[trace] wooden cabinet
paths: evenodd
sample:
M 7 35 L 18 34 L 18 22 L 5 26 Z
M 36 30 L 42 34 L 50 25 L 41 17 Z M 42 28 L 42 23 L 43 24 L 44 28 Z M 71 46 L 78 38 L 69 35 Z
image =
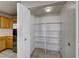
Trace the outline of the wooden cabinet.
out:
M 6 39 L 6 48 L 13 48 L 13 36 L 7 36 Z
M 9 21 L 9 26 L 10 24 L 9 28 L 13 29 L 13 20 L 11 18 Z
M 17 22 L 16 18 L 13 18 L 13 23 L 17 23 Z
M 6 47 L 6 41 L 4 37 L 0 37 L 0 51 L 4 50 Z
M 1 28 L 9 28 L 9 21 L 7 17 L 2 17 L 1 20 Z
M 0 51 L 1 51 L 8 48 L 13 48 L 13 36 L 1 36 L 0 39 Z
M 13 27 L 13 20 L 15 19 L 11 18 L 5 17 L 4 16 L 0 16 L 0 28 L 12 29 Z

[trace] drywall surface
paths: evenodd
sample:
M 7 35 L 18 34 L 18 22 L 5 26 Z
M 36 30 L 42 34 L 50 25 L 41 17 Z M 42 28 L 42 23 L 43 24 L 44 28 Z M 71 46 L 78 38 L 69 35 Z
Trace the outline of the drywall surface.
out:
M 67 58 L 71 58 L 75 57 L 76 53 L 75 55 L 75 47 L 76 49 L 75 45 L 76 35 L 75 36 L 76 29 L 75 31 L 76 27 L 75 23 L 76 19 L 76 13 L 75 8 L 76 10 L 75 6 L 76 8 L 75 3 L 76 2 L 67 2 L 64 7 L 61 13 L 61 18 L 63 23 L 62 24 L 62 35 L 61 48 L 61 52 L 63 57 Z
M 78 3 L 78 16 L 77 14 L 78 18 L 78 46 L 77 44 L 78 48 L 78 51 L 76 52 L 78 55 L 77 57 L 79 58 L 79 0 Z M 77 48 L 77 47 L 76 46 L 76 48 Z
M 11 18 L 12 18 L 14 17 L 5 13 L 1 13 L 0 11 L 0 16 L 5 16 Z
M 17 57 L 20 58 L 30 58 L 30 37 L 31 39 L 30 34 L 31 34 L 30 29 L 31 29 L 30 24 L 31 26 L 30 21 L 30 11 L 23 5 L 19 3 L 17 5 L 17 24 L 18 28 L 17 33 L 18 31 L 17 36 Z
M 34 43 L 34 37 L 33 34 L 34 36 L 33 32 L 34 33 L 33 29 L 34 31 L 34 26 L 33 26 L 35 18 L 32 14 L 31 16 L 31 35 L 30 46 L 30 54 L 32 54 L 32 52 L 33 52 L 35 48 Z
M 23 4 L 24 5 L 28 8 L 36 7 L 39 6 L 51 4 L 56 3 L 61 1 L 21 1 Z
M 60 38 L 59 33 L 60 35 L 60 22 L 61 24 L 60 20 L 60 16 L 58 15 L 51 15 L 53 14 L 49 15 L 38 17 L 35 18 L 34 27 L 34 38 L 35 42 L 34 40 L 35 44 L 34 43 L 36 49 L 37 48 L 44 48 L 51 50 L 59 51 L 60 49 L 60 44 L 59 46 L 60 42 Z M 45 45 L 45 43 L 46 43 L 46 44 Z M 45 46 L 46 46 L 47 47 L 45 47 Z

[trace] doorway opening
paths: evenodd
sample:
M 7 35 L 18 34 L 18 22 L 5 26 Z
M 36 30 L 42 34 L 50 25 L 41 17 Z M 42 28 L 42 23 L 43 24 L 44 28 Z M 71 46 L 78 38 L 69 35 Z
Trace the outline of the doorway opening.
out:
M 0 58 L 16 58 L 17 56 L 17 24 L 16 26 L 17 22 L 17 1 L 0 1 Z
M 30 46 L 30 57 L 33 58 L 55 58 L 70 57 L 75 57 L 75 40 L 74 42 L 75 35 L 73 34 L 73 35 L 69 33 L 71 31 L 69 30 L 71 26 L 70 27 L 66 24 L 73 24 L 71 23 L 72 22 L 75 22 L 74 19 L 73 20 L 69 18 L 71 17 L 72 19 L 72 17 L 75 18 L 75 2 L 59 2 L 57 3 L 51 4 L 40 6 L 29 8 L 31 13 L 31 29 L 32 27 L 31 31 L 31 35 Z M 71 51 L 72 49 L 73 55 L 71 54 L 69 57 L 68 52 L 69 51 Z M 75 24 L 75 23 L 72 25 L 73 30 L 72 30 L 74 33 L 75 27 L 74 28 Z M 74 37 L 72 41 L 72 39 L 69 39 L 69 38 L 68 34 L 72 35 L 69 37 Z M 72 21 L 69 23 L 68 23 L 69 21 L 69 20 Z M 74 49 L 70 48 L 73 47 L 74 47 Z M 68 20 L 67 20 L 65 19 L 70 19 Z M 73 4 L 73 8 L 72 6 Z M 70 7 L 67 7 L 68 6 Z M 74 46 L 71 46 L 72 45 Z M 68 49 L 70 50 L 67 50 Z
M 44 5 L 45 6 L 41 6 L 30 8 L 30 10 L 32 15 L 31 20 L 32 18 L 32 27 L 30 28 L 32 28 L 31 32 L 32 30 L 31 37 L 31 58 L 41 58 L 39 57 L 44 58 L 61 58 L 62 57 L 60 52 L 60 48 L 61 34 L 61 28 L 62 22 L 60 18 L 60 14 L 62 10 L 64 5 L 65 5 L 66 2 L 57 2 L 59 3 Z
M 17 4 L 18 8 L 17 7 L 18 13 L 18 37 L 17 35 L 18 39 L 18 57 L 22 57 L 29 58 L 29 57 L 34 58 L 58 58 L 62 57 L 67 58 L 74 58 L 75 56 L 75 37 L 76 39 L 75 34 L 75 23 L 76 15 L 75 16 L 76 7 L 75 9 L 76 5 L 75 2 L 71 1 L 70 2 L 66 2 L 62 1 L 63 2 L 57 2 L 53 3 L 53 0 L 52 2 L 53 4 L 42 5 L 40 6 L 34 7 L 38 2 L 31 2 L 30 1 L 28 5 L 28 2 L 27 1 L 25 2 L 25 1 Z M 30 3 L 32 3 L 33 3 L 33 5 L 31 4 L 32 7 L 28 7 L 29 5 Z M 40 3 L 41 3 L 43 2 L 39 2 Z M 31 28 L 30 26 L 31 24 Z

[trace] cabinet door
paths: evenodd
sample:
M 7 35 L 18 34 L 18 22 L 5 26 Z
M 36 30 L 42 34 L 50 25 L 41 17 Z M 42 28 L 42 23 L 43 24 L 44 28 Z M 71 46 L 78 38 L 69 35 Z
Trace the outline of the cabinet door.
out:
M 10 19 L 8 17 L 6 20 L 6 24 L 5 28 L 10 28 Z
M 14 19 L 11 18 L 7 18 L 6 21 L 6 27 L 4 28 L 7 28 L 12 29 L 13 27 L 13 21 L 12 20 Z
M 0 29 L 1 27 L 1 15 L 0 17 Z
M 6 18 L 4 22 L 4 26 L 2 27 L 6 28 L 10 28 L 11 23 L 11 19 L 10 18 Z M 5 23 L 5 21 L 6 21 L 6 22 Z
M 3 17 L 2 15 L 1 20 L 1 28 L 7 28 L 7 17 Z
M 12 29 L 13 27 L 13 19 L 11 18 L 6 17 L 2 16 L 0 16 L 0 28 Z
M 2 37 L 0 37 L 0 51 L 4 50 L 6 47 L 5 45 L 6 43 L 5 39 Z
M 10 19 L 9 22 L 9 26 L 10 24 L 9 28 L 13 29 L 13 19 Z
M 7 37 L 6 46 L 6 48 L 13 48 L 13 37 Z
M 10 28 L 10 19 L 7 17 L 2 16 L 1 19 L 1 28 L 7 28 L 5 29 Z
M 13 18 L 13 23 L 17 23 L 17 19 L 15 18 Z

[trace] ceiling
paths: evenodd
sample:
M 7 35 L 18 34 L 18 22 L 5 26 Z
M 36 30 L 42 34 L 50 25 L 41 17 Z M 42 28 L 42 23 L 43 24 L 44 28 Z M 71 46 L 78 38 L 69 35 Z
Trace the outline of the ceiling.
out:
M 57 2 L 61 2 L 59 1 L 21 1 L 22 5 L 23 4 L 28 8 L 30 8 L 40 6 L 50 4 L 52 4 Z
M 43 9 L 43 8 L 47 6 L 50 6 L 57 5 L 53 3 L 56 3 L 60 1 L 23 1 L 20 3 L 24 4 L 27 8 L 31 8 L 32 13 L 36 15 L 44 13 L 43 14 L 45 13 Z M 3 13 L 11 15 L 16 15 L 17 13 L 17 1 L 0 1 L 0 13 Z M 58 5 L 55 7 L 55 11 L 54 9 L 53 12 L 56 11 L 58 12 L 62 7 L 62 5 Z M 51 5 L 51 4 L 52 4 L 53 5 Z M 44 5 L 44 6 L 43 7 L 43 5 Z M 37 6 L 38 6 L 38 7 L 37 8 Z M 34 8 L 33 9 L 33 7 L 34 7 Z
M 0 13 L 3 13 L 11 15 L 16 15 L 17 11 L 17 1 L 0 1 Z
M 0 13 L 2 13 L 12 15 L 16 15 L 17 13 L 17 1 L 0 1 Z M 41 1 L 22 1 L 23 4 L 28 8 L 34 7 L 37 6 L 43 5 L 51 3 L 51 2 L 47 1 L 49 2 Z M 52 3 L 56 3 L 54 1 Z
M 36 15 L 34 16 L 39 16 L 49 14 L 59 14 L 61 11 L 63 7 L 66 2 L 56 2 L 56 3 L 44 5 L 42 6 L 34 7 L 30 8 L 32 14 Z M 52 8 L 51 12 L 47 13 L 45 10 L 46 7 L 51 7 Z

